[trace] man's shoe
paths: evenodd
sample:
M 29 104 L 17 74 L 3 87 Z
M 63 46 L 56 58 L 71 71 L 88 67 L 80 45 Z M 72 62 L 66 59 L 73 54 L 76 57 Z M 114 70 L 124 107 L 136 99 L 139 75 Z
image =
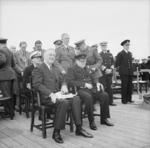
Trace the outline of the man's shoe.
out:
M 94 121 L 90 123 L 90 129 L 94 130 L 98 130 L 97 129 L 95 122 Z
M 54 142 L 60 143 L 64 143 L 64 142 L 60 134 L 61 133 L 55 132 L 54 131 L 52 138 L 56 141 Z
M 130 103 L 134 103 L 134 101 L 127 101 Z
M 101 120 L 101 124 L 103 124 L 109 126 L 114 126 L 114 124 L 112 124 L 109 120 L 105 119 L 103 120 Z
M 80 130 L 76 130 L 76 135 L 78 136 L 82 136 L 88 138 L 93 138 L 93 135 L 89 133 L 85 130 L 81 128 Z
M 118 105 L 113 103 L 111 104 L 109 105 L 111 106 L 116 106 Z

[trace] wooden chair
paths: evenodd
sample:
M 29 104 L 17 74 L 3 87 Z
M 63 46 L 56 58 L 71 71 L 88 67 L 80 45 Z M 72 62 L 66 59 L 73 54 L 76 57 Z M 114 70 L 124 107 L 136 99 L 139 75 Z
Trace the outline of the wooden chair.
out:
M 32 97 L 28 96 L 31 94 L 29 90 L 29 95 L 27 95 L 23 87 L 23 82 L 21 78 L 18 84 L 19 88 L 19 100 L 20 98 L 19 103 L 19 112 L 21 115 L 23 111 L 26 113 L 26 117 L 29 118 L 30 104 L 30 98 Z M 22 105 L 24 105 L 24 110 L 23 110 Z
M 147 94 L 148 86 L 148 81 L 144 80 L 142 80 L 142 78 L 140 76 L 140 72 L 144 72 L 143 71 L 139 71 L 139 70 L 138 66 L 137 69 L 135 73 L 136 78 L 133 82 L 132 80 L 132 83 L 134 87 L 134 89 L 135 87 L 138 93 L 140 91 L 141 94 L 144 87 Z
M 4 105 L 4 112 L 1 112 L 2 117 L 6 118 L 4 117 L 10 117 L 11 121 L 12 120 L 15 114 L 14 113 L 14 105 L 13 90 L 13 80 L 8 80 L 6 81 L 0 81 L 0 103 L 3 107 Z M 8 114 L 8 116 L 7 115 L 5 116 L 6 111 Z
M 32 103 L 31 120 L 31 124 L 30 131 L 32 132 L 34 127 L 42 131 L 42 135 L 44 139 L 45 138 L 47 137 L 46 130 L 47 128 L 51 128 L 54 127 L 54 123 L 56 107 L 55 104 L 49 105 L 45 106 L 47 105 L 42 105 L 40 100 L 40 96 L 39 92 L 36 92 L 36 91 L 32 89 L 31 94 L 32 92 Z M 70 126 L 70 131 L 73 132 L 73 120 L 71 108 L 68 110 L 66 124 Z M 39 124 L 35 124 L 35 112 L 38 111 L 41 119 L 41 121 L 43 123 Z M 47 122 L 47 117 L 48 113 L 50 115 L 49 117 L 51 121 L 52 122 Z M 67 120 L 71 119 L 70 120 L 70 121 Z

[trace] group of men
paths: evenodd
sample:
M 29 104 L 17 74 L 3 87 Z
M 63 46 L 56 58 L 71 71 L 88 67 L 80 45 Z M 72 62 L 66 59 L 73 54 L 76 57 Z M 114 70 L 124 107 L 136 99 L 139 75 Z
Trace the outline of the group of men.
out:
M 82 128 L 81 115 L 81 107 L 84 103 L 88 117 L 90 130 L 97 130 L 97 127 L 95 123 L 93 114 L 94 106 L 95 102 L 98 101 L 100 105 L 100 123 L 109 126 L 114 126 L 108 119 L 110 116 L 109 105 L 115 106 L 116 104 L 113 103 L 112 88 L 111 89 L 113 71 L 115 66 L 113 55 L 108 51 L 107 46 L 107 42 L 101 42 L 100 45 L 102 50 L 99 54 L 97 50 L 97 45 L 89 46 L 86 45 L 85 40 L 81 40 L 75 43 L 75 49 L 69 45 L 70 36 L 66 33 L 61 35 L 61 40 L 57 40 L 54 42 L 56 49 L 51 48 L 47 50 L 43 50 L 41 47 L 42 42 L 38 41 L 34 44 L 39 46 L 35 46 L 35 49 L 29 56 L 25 50 L 26 46 L 26 42 L 21 42 L 20 45 L 21 49 L 15 56 L 16 59 L 14 63 L 15 64 L 23 63 L 24 67 L 19 69 L 17 68 L 19 74 L 23 76 L 23 83 L 25 88 L 28 90 L 29 76 L 32 76 L 32 80 L 33 86 L 40 94 L 41 99 L 41 103 L 48 105 L 54 104 L 57 106 L 56 109 L 55 121 L 53 135 L 53 139 L 58 143 L 63 143 L 63 139 L 59 131 L 65 128 L 65 119 L 68 108 L 71 106 L 75 124 L 76 126 L 76 135 L 92 138 L 92 135 Z M 131 79 L 132 75 L 132 54 L 129 50 L 130 40 L 126 40 L 121 43 L 123 49 L 117 56 L 116 65 L 119 70 L 120 76 L 122 83 L 122 92 L 121 90 L 122 98 L 122 103 L 125 104 L 128 102 L 132 102 L 131 96 L 132 94 L 132 83 Z M 58 99 L 56 93 L 60 90 L 62 94 L 66 94 L 71 93 L 70 88 L 74 88 L 76 96 L 68 99 Z M 5 45 L 6 48 L 7 39 L 0 39 L 0 45 Z M 4 48 L 0 46 L 0 51 Z M 30 58 L 30 61 L 26 60 Z M 14 68 L 16 71 L 16 66 Z M 30 64 L 26 64 L 29 62 Z

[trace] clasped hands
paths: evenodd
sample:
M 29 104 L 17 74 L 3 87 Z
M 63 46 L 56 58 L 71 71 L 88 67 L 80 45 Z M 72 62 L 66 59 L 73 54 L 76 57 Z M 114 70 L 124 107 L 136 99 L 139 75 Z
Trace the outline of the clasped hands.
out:
M 104 91 L 104 88 L 102 84 L 100 83 L 96 83 L 97 91 L 101 91 L 100 90 Z M 93 87 L 93 85 L 89 83 L 85 83 L 85 88 L 92 89 Z

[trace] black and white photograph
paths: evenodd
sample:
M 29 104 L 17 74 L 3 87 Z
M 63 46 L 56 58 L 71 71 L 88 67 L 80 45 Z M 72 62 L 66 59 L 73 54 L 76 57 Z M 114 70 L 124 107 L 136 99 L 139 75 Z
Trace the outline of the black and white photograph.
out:
M 150 148 L 150 0 L 0 0 L 0 148 Z

